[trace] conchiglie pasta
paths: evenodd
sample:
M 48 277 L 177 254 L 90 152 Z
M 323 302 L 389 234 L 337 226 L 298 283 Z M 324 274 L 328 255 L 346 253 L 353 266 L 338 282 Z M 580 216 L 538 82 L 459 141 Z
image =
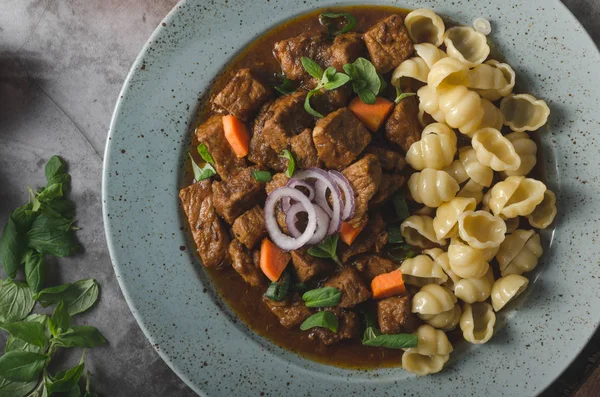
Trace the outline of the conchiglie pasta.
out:
M 431 217 L 435 216 L 435 208 L 432 208 L 425 206 L 422 207 L 417 209 L 413 211 L 413 215 L 421 215 Z
M 417 170 L 422 170 L 426 168 L 441 169 L 451 164 L 457 149 L 457 140 L 454 131 L 444 124 L 439 123 L 435 123 L 427 126 L 422 132 L 421 139 L 411 145 L 406 155 L 406 161 L 413 168 Z
M 435 218 L 433 220 L 433 226 L 436 236 L 441 239 L 444 239 L 456 236 L 458 233 L 458 219 L 461 214 L 466 211 L 471 211 L 475 210 L 477 204 L 474 198 L 455 197 L 454 199 L 440 205 L 437 209 Z
M 436 122 L 443 123 L 445 122 L 445 116 L 439 107 L 439 98 L 438 94 L 435 89 L 427 85 L 426 85 L 417 90 L 417 95 L 419 99 L 419 108 L 432 117 Z
M 457 197 L 472 198 L 479 204 L 482 200 L 484 194 L 483 192 L 484 186 L 479 184 L 475 182 L 471 179 L 465 184 L 457 194 Z
M 527 131 L 534 131 L 538 129 L 546 123 L 550 113 L 550 109 L 544 100 L 538 99 L 529 94 L 519 94 L 505 97 L 500 103 L 500 107 L 505 119 L 505 124 L 514 131 L 522 132 Z
M 506 226 L 504 220 L 485 211 L 466 211 L 458 216 L 458 228 L 459 234 L 462 240 L 468 243 L 471 247 L 479 249 L 485 249 L 497 247 L 505 240 Z
M 433 315 L 418 314 L 418 317 L 422 320 L 427 324 L 435 328 L 440 329 L 444 331 L 449 331 L 453 329 L 458 325 L 462 312 L 461 306 L 457 303 L 451 310 L 437 314 Z
M 499 70 L 503 75 L 507 83 L 506 85 L 498 89 L 478 89 L 477 92 L 484 98 L 490 101 L 495 101 L 512 93 L 515 83 L 515 73 L 511 66 L 505 63 L 501 63 L 496 60 L 490 60 L 485 62 L 485 64 L 492 66 Z
M 480 125 L 483 119 L 484 111 L 481 102 L 481 98 L 476 92 L 472 91 L 461 85 L 455 86 L 445 87 L 439 91 L 439 109 L 443 112 L 446 122 L 450 127 L 459 129 L 461 132 L 466 131 L 471 131 L 476 127 Z M 434 67 L 443 61 L 442 59 Z
M 460 319 L 460 327 L 463 333 L 464 340 L 474 344 L 482 344 L 488 342 L 493 335 L 496 320 L 496 316 L 490 304 L 486 302 L 480 302 L 471 304 L 465 303 L 463 306 L 463 312 Z
M 466 80 L 465 84 L 468 88 L 475 89 L 494 90 L 498 90 L 506 86 L 508 83 L 502 71 L 491 65 L 487 64 L 480 64 L 469 70 L 466 76 Z
M 482 98 L 481 103 L 483 110 L 483 117 L 480 124 L 476 126 L 470 126 L 469 128 L 463 127 L 460 132 L 472 138 L 477 130 L 490 127 L 499 130 L 501 130 L 504 123 L 504 117 L 500 109 L 493 104 L 489 100 Z
M 410 178 L 408 184 L 410 193 L 412 197 L 416 202 L 421 203 L 429 207 L 437 207 L 444 202 L 450 201 L 454 197 L 459 190 L 458 184 L 447 172 L 426 168 L 420 172 L 413 173 Z
M 491 267 L 486 274 L 479 278 L 469 278 L 461 279 L 455 286 L 454 292 L 456 297 L 467 303 L 482 302 L 490 297 L 492 285 L 494 284 L 494 277 Z
M 444 36 L 444 42 L 446 46 L 446 51 L 448 56 L 456 59 L 466 64 L 470 67 L 474 67 L 484 62 L 490 53 L 490 48 L 487 42 L 487 38 L 483 34 L 476 31 L 473 28 L 465 26 L 457 26 L 447 30 Z
M 462 278 L 478 278 L 484 276 L 487 272 L 489 268 L 489 260 L 492 258 L 487 258 L 485 250 L 476 249 L 461 241 L 457 238 L 452 238 L 451 242 L 448 248 L 448 257 L 451 270 L 458 276 Z
M 507 176 L 525 176 L 533 169 L 537 161 L 537 145 L 526 133 L 522 132 L 512 132 L 504 137 L 511 142 L 517 154 L 521 158 L 521 163 L 518 169 L 514 170 L 507 170 L 503 173 Z
M 443 355 L 435 355 L 429 356 L 423 355 L 413 352 L 405 352 L 402 356 L 402 368 L 408 372 L 412 373 L 419 376 L 423 376 L 440 372 L 445 364 L 449 359 L 449 354 Z
M 400 228 L 402 237 L 410 245 L 422 248 L 430 248 L 439 245 L 445 245 L 446 241 L 443 239 L 438 239 L 433 228 L 433 220 L 431 217 L 422 215 L 412 215 L 403 221 Z
M 402 78 L 411 78 L 423 82 L 427 82 L 427 78 L 430 71 L 429 68 L 423 59 L 419 57 L 413 57 L 402 62 L 394 71 L 392 75 L 391 80 L 392 85 L 400 87 Z
M 448 88 L 447 85 L 459 85 L 464 83 L 468 72 L 468 67 L 464 63 L 452 58 L 446 57 L 435 63 L 431 68 L 426 81 L 429 86 L 434 89 L 443 88 Z
M 517 170 L 521 164 L 521 160 L 514 147 L 510 141 L 501 134 L 499 130 L 492 128 L 484 128 L 477 131 L 474 135 L 471 143 L 479 162 L 484 165 L 490 167 L 493 171 Z
M 431 10 L 422 8 L 414 10 L 407 15 L 404 20 L 404 23 L 410 37 L 414 43 L 430 43 L 438 47 L 442 44 L 444 39 L 445 25 L 441 17 Z
M 461 184 L 466 181 L 470 178 L 465 169 L 461 161 L 458 159 L 452 162 L 449 166 L 444 168 L 443 171 L 447 172 L 453 179 L 455 179 L 458 184 Z
M 491 195 L 489 201 L 489 207 L 496 216 L 502 216 L 507 218 L 511 218 L 519 216 L 525 216 L 531 214 L 534 210 L 543 200 L 546 187 L 543 183 L 534 179 L 521 176 L 511 176 L 493 186 L 491 190 Z
M 414 296 L 412 300 L 412 312 L 422 314 L 437 314 L 448 311 L 453 308 L 457 301 L 457 299 L 451 291 L 437 284 L 429 284 L 422 287 Z
M 518 228 L 520 223 L 520 218 L 518 217 L 514 217 L 516 218 L 509 218 L 505 220 L 505 223 L 507 228 L 506 232 L 507 234 L 511 234 L 515 232 Z
M 459 148 L 459 158 L 469 178 L 480 185 L 488 187 L 491 185 L 493 177 L 493 170 L 489 167 L 480 163 L 477 157 L 475 150 L 469 146 Z
M 409 285 L 414 285 L 420 287 L 429 284 L 442 284 L 448 280 L 448 277 L 439 264 L 435 262 L 427 255 L 418 255 L 417 257 L 405 259 L 400 268 L 405 283 Z
M 528 279 L 522 276 L 513 274 L 502 277 L 496 281 L 492 287 L 491 298 L 493 309 L 497 312 L 506 306 L 511 301 L 517 297 L 525 290 L 529 283 Z
M 425 62 L 429 69 L 431 69 L 435 63 L 444 58 L 447 57 L 447 54 L 434 45 L 430 43 L 421 43 L 414 45 L 415 52 L 418 57 L 422 58 Z
M 557 213 L 556 200 L 555 194 L 548 189 L 544 193 L 544 197 L 542 201 L 534 210 L 531 214 L 527 215 L 527 218 L 531 226 L 541 229 L 547 228 L 553 221 Z
M 449 262 L 448 253 L 440 248 L 433 248 L 422 251 L 426 254 L 431 257 L 434 261 L 440 265 L 449 278 L 443 285 L 453 291 L 455 285 L 461 278 L 453 272 L 450 266 Z
M 435 329 L 434 327 L 427 325 L 421 325 L 415 333 L 418 338 L 418 345 L 415 347 L 403 349 L 407 352 L 415 352 L 419 354 L 428 356 L 435 355 L 444 355 L 452 353 L 453 348 L 446 335 L 443 331 Z
M 506 237 L 505 241 L 502 243 L 496 256 L 499 266 L 500 271 L 502 276 L 513 274 L 521 275 L 522 273 L 531 271 L 537 266 L 539 258 L 544 254 L 539 235 L 532 230 L 517 230 Z

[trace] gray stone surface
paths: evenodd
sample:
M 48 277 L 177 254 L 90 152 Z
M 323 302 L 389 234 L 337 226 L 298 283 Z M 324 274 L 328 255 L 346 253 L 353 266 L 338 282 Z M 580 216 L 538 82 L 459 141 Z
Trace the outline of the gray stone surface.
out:
M 84 253 L 51 264 L 53 284 L 91 277 L 97 279 L 102 287 L 101 300 L 95 308 L 77 319 L 78 324 L 91 324 L 98 327 L 110 341 L 109 345 L 89 352 L 86 363 L 94 375 L 93 385 L 102 396 L 190 396 L 194 395 L 163 362 L 144 337 L 125 302 L 114 275 L 107 249 L 103 228 L 100 193 L 102 161 L 106 136 L 113 107 L 124 79 L 133 60 L 155 27 L 177 1 L 171 0 L 0 0 L 0 225 L 4 225 L 9 211 L 27 200 L 27 185 L 38 186 L 43 184 L 43 164 L 53 153 L 61 154 L 69 163 L 73 181 L 72 199 L 77 203 L 78 225 L 83 229 L 77 234 L 85 249 Z M 599 338 L 596 334 L 591 345 L 556 384 L 548 395 L 568 394 L 582 381 L 586 366 L 598 364 Z M 597 44 L 600 40 L 600 2 L 592 0 L 567 0 L 566 4 L 585 26 Z M 67 355 L 57 359 L 59 365 L 76 359 Z

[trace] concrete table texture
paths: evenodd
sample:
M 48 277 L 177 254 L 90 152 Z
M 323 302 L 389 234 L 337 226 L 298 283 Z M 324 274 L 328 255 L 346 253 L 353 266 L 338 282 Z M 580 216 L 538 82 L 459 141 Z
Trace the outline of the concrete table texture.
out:
M 143 335 L 129 309 L 118 286 L 108 253 L 103 227 L 101 203 L 101 178 L 104 147 L 112 111 L 122 84 L 135 57 L 159 22 L 178 1 L 174 0 L 0 0 L 0 227 L 4 225 L 10 211 L 27 200 L 27 185 L 39 186 L 44 184 L 43 166 L 50 156 L 57 153 L 68 161 L 73 180 L 73 190 L 70 197 L 77 203 L 78 237 L 86 250 L 78 255 L 51 263 L 50 285 L 86 278 L 95 278 L 101 284 L 101 300 L 92 310 L 76 317 L 75 323 L 94 325 L 107 337 L 109 345 L 88 351 L 86 366 L 93 374 L 92 386 L 103 397 L 135 396 L 194 396 L 193 392 L 167 367 Z M 581 355 L 544 395 L 575 395 L 579 397 L 600 395 L 600 372 L 597 368 L 600 357 L 600 333 L 597 333 Z M 564 0 L 567 6 L 584 25 L 596 43 L 600 43 L 600 0 Z M 57 365 L 72 363 L 79 358 L 64 353 L 56 358 Z

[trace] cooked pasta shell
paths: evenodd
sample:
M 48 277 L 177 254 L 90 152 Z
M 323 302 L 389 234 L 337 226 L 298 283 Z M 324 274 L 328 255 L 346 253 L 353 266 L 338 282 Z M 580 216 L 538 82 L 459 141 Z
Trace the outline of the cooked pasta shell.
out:
M 480 163 L 477 157 L 475 150 L 470 146 L 464 146 L 459 149 L 459 158 L 464 168 L 466 173 L 472 180 L 480 185 L 488 187 L 491 185 L 493 177 L 493 170 L 489 167 Z
M 516 218 L 511 218 L 505 219 L 505 223 L 507 228 L 506 232 L 507 234 L 511 234 L 517 230 L 519 226 L 520 222 L 520 218 L 518 217 L 514 217 Z
M 512 132 L 504 137 L 511 142 L 517 154 L 521 160 L 521 164 L 517 170 L 507 170 L 503 173 L 507 176 L 526 176 L 535 167 L 537 160 L 537 144 L 524 132 Z
M 444 365 L 449 359 L 449 354 L 443 355 L 435 355 L 429 356 L 423 355 L 413 352 L 405 352 L 402 356 L 402 368 L 411 373 L 421 376 L 438 373 L 442 370 Z
M 426 85 L 417 90 L 417 95 L 419 99 L 419 107 L 423 109 L 424 112 L 428 114 L 436 121 L 440 123 L 445 123 L 445 116 L 439 107 L 439 98 L 438 94 L 435 89 L 427 85 Z
M 429 69 L 431 69 L 435 63 L 444 58 L 447 57 L 447 54 L 436 46 L 430 43 L 420 43 L 414 45 L 415 52 L 418 57 L 422 58 L 425 62 Z
M 504 117 L 500 109 L 487 99 L 482 98 L 481 103 L 483 110 L 483 117 L 480 124 L 476 126 L 471 125 L 467 128 L 468 127 L 463 127 L 460 132 L 472 138 L 475 132 L 480 129 L 490 127 L 499 130 L 501 130 L 504 123 Z
M 494 277 L 491 267 L 484 276 L 479 278 L 469 278 L 461 279 L 455 286 L 454 292 L 456 297 L 467 303 L 482 302 L 489 298 L 491 293 L 491 289 L 494 282 Z
M 532 230 L 522 230 L 520 229 L 507 236 L 503 243 L 502 243 L 496 256 L 499 266 L 500 271 L 502 276 L 513 274 L 519 275 L 525 272 L 531 271 L 537 266 L 539 258 L 543 255 L 543 249 L 541 245 L 539 234 Z
M 466 76 L 466 80 L 465 85 L 469 88 L 473 89 L 494 90 L 499 90 L 506 86 L 508 83 L 504 75 L 501 70 L 491 65 L 483 63 L 485 64 L 480 64 L 469 70 Z
M 452 162 L 449 166 L 444 168 L 443 171 L 447 172 L 451 176 L 455 179 L 458 184 L 461 184 L 466 181 L 470 178 L 465 169 L 461 161 L 458 159 Z
M 478 278 L 484 276 L 487 272 L 489 268 L 489 260 L 492 258 L 487 258 L 486 251 L 474 248 L 463 242 L 457 238 L 452 238 L 451 242 L 448 249 L 448 256 L 450 267 L 455 274 L 462 278 Z
M 458 184 L 447 172 L 426 168 L 419 172 L 413 173 L 410 178 L 408 184 L 410 193 L 412 197 L 416 202 L 421 203 L 429 207 L 437 207 L 444 202 L 449 201 L 454 198 L 459 190 Z
M 429 284 L 422 287 L 414 296 L 412 300 L 412 313 L 429 314 L 438 314 L 452 309 L 457 300 L 454 294 L 446 288 L 436 284 Z
M 496 184 L 492 187 L 489 202 L 489 207 L 496 216 L 502 216 L 507 218 L 511 218 L 519 216 L 525 216 L 531 214 L 534 210 L 544 199 L 544 192 L 547 190 L 545 185 L 541 182 L 531 178 L 526 178 L 522 176 L 510 176 L 503 181 Z
M 554 193 L 548 189 L 544 193 L 544 197 L 541 203 L 537 206 L 531 214 L 527 215 L 527 218 L 531 226 L 541 229 L 547 228 L 554 220 L 557 213 L 556 201 L 556 197 Z
M 483 249 L 498 247 L 504 241 L 506 232 L 506 225 L 504 220 L 485 211 L 471 211 L 462 212 L 458 217 L 458 229 L 461 239 L 474 248 Z
M 422 58 L 418 57 L 413 57 L 402 62 L 394 71 L 392 75 L 391 80 L 392 85 L 400 87 L 401 83 L 400 80 L 403 78 L 411 78 L 423 82 L 427 82 L 428 75 L 430 71 L 426 63 Z
M 439 98 L 439 107 L 444 114 L 446 122 L 450 127 L 459 129 L 461 132 L 466 131 L 471 131 L 476 127 L 480 125 L 484 115 L 484 111 L 481 102 L 480 96 L 475 92 L 468 89 L 463 85 L 445 87 L 438 92 Z M 439 64 L 445 60 L 444 59 L 435 64 L 434 69 Z
M 435 329 L 435 328 L 429 325 L 421 325 L 415 333 L 418 338 L 418 345 L 415 347 L 403 349 L 407 352 L 414 352 L 419 354 L 428 356 L 433 355 L 443 355 L 452 353 L 453 348 L 446 335 L 443 331 Z M 435 286 L 441 288 L 443 287 Z
M 482 344 L 488 342 L 493 335 L 496 320 L 496 316 L 490 304 L 486 302 L 479 302 L 471 304 L 467 303 L 463 304 L 463 311 L 460 320 L 460 327 L 463 333 L 464 340 L 474 344 Z
M 431 248 L 438 245 L 442 246 L 446 244 L 445 239 L 438 239 L 433 228 L 433 220 L 431 217 L 423 215 L 412 215 L 405 219 L 401 224 L 400 231 L 401 229 L 401 235 L 408 244 L 422 248 Z
M 511 141 L 504 137 L 499 130 L 492 128 L 484 128 L 477 131 L 474 135 L 471 143 L 479 162 L 495 171 L 517 170 L 521 164 L 521 159 L 517 153 Z
M 446 51 L 449 56 L 467 64 L 468 67 L 474 67 L 484 62 L 490 53 L 490 48 L 487 42 L 486 36 L 470 27 L 466 26 L 456 26 L 447 30 L 444 36 L 444 42 L 446 46 Z
M 462 312 L 461 306 L 457 302 L 451 310 L 437 314 L 433 315 L 418 314 L 418 317 L 426 323 L 431 326 L 444 331 L 449 331 L 453 329 L 458 325 Z
M 414 43 L 430 43 L 438 47 L 442 44 L 444 39 L 445 25 L 441 17 L 437 15 L 433 10 L 421 8 L 414 10 L 407 15 L 404 20 L 404 23 L 410 37 Z
M 475 210 L 477 204 L 474 198 L 456 197 L 453 199 L 440 205 L 437 209 L 435 218 L 433 220 L 433 227 L 437 237 L 441 239 L 444 239 L 456 236 L 458 233 L 458 219 L 461 214 L 466 211 L 471 211 Z
M 550 114 L 550 110 L 545 101 L 540 99 L 536 99 L 532 94 L 519 94 L 517 95 L 510 95 L 504 98 L 500 103 L 500 107 L 505 119 L 505 124 L 514 131 L 522 132 L 527 131 L 535 131 L 545 124 Z
M 482 200 L 483 196 L 483 192 L 484 186 L 477 183 L 470 179 L 461 189 L 458 193 L 456 197 L 473 198 L 478 205 Z
M 423 131 L 420 140 L 412 144 L 406 154 L 406 160 L 409 165 L 417 170 L 422 170 L 426 168 L 441 169 L 451 164 L 457 149 L 457 140 L 455 132 L 446 125 L 441 123 L 435 123 L 427 126 Z
M 496 60 L 489 60 L 485 62 L 485 64 L 492 66 L 501 71 L 507 83 L 505 86 L 498 89 L 480 89 L 476 91 L 484 98 L 490 101 L 495 101 L 510 94 L 514 88 L 515 82 L 515 73 L 511 66 L 505 63 L 501 63 Z
M 507 305 L 506 304 L 513 300 L 517 297 L 525 290 L 529 283 L 528 279 L 520 275 L 512 274 L 499 278 L 501 279 L 496 280 L 492 288 L 491 297 L 493 309 L 497 312 Z
M 431 68 L 426 81 L 429 86 L 434 89 L 445 87 L 449 85 L 459 85 L 464 83 L 469 69 L 465 64 L 453 58 L 445 57 L 436 62 Z
M 444 283 L 442 285 L 453 291 L 456 283 L 462 279 L 453 272 L 450 266 L 449 262 L 448 253 L 440 248 L 433 248 L 422 251 L 429 256 L 437 263 L 441 266 L 444 271 L 448 276 L 448 280 Z
M 420 287 L 429 284 L 442 284 L 448 280 L 448 277 L 439 264 L 426 255 L 419 255 L 413 258 L 409 258 L 405 259 L 400 267 L 403 277 L 404 282 L 409 285 L 414 285 Z

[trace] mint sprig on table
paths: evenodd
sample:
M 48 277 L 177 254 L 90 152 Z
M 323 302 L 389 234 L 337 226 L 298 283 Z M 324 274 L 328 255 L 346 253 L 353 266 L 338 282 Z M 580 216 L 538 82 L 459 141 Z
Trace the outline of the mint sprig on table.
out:
M 104 336 L 93 326 L 72 326 L 72 317 L 91 308 L 98 299 L 99 286 L 94 279 L 86 279 L 66 284 L 46 288 L 46 269 L 45 260 L 46 256 L 63 257 L 77 253 L 81 247 L 75 238 L 75 205 L 63 196 L 69 192 L 71 178 L 66 169 L 66 164 L 57 156 L 53 156 L 45 166 L 47 185 L 37 190 L 29 189 L 29 202 L 11 212 L 0 240 L 0 258 L 8 278 L 0 280 L 0 329 L 9 333 L 4 353 L 0 358 L 0 396 L 22 397 L 77 396 L 90 397 L 96 395 L 90 391 L 89 371 L 87 375 L 85 390 L 81 390 L 79 384 L 85 370 L 84 361 L 86 353 L 84 349 L 79 365 L 52 375 L 48 369 L 53 356 L 59 349 L 77 347 L 86 349 L 106 344 Z M 56 305 L 51 316 L 44 314 L 31 314 L 37 302 L 43 308 Z M 17 281 L 21 269 L 25 282 Z

